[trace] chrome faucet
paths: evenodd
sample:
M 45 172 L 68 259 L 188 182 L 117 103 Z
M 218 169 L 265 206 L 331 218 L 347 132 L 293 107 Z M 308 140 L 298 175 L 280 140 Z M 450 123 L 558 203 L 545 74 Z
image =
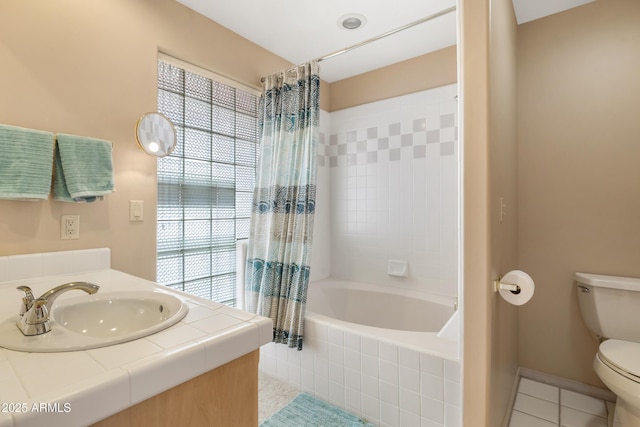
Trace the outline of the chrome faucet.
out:
M 34 298 L 33 294 L 30 288 L 26 286 L 20 286 L 16 288 L 26 294 L 22 299 L 18 322 L 16 323 L 21 332 L 27 336 L 40 335 L 48 332 L 52 329 L 49 320 L 49 313 L 56 298 L 61 294 L 68 291 L 77 289 L 82 290 L 90 294 L 95 294 L 99 289 L 100 286 L 86 282 L 70 282 L 53 288 L 38 298 Z

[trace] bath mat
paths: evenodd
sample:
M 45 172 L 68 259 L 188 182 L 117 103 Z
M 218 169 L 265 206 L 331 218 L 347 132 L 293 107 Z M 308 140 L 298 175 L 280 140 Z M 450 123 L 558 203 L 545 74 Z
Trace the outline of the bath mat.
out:
M 342 427 L 373 426 L 362 419 L 341 409 L 320 400 L 306 393 L 301 393 L 289 403 L 260 425 L 260 427 Z

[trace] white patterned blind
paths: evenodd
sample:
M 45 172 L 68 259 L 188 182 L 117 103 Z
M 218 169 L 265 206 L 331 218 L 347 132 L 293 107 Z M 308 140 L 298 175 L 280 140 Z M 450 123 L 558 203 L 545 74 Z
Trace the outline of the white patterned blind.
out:
M 170 118 L 177 131 L 177 146 L 170 156 L 158 159 L 157 282 L 202 297 L 231 305 L 236 303 L 236 263 L 235 248 L 236 240 L 248 238 L 255 175 L 258 139 L 257 126 L 257 95 L 216 81 L 185 68 L 160 60 L 158 64 L 158 111 Z

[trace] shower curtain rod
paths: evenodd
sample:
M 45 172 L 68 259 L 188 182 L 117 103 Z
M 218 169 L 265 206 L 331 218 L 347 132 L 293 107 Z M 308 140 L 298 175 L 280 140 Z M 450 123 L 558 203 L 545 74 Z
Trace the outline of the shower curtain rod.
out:
M 335 57 L 371 43 L 381 39 L 405 30 L 452 12 L 456 10 L 456 5 L 448 8 L 407 24 L 366 40 L 342 49 L 315 59 L 316 62 L 320 62 Z M 262 77 L 260 81 L 263 83 L 266 77 Z
M 320 62 L 335 57 L 366 45 L 381 39 L 405 30 L 434 19 L 452 12 L 456 10 L 456 5 L 441 11 L 412 22 L 403 26 L 396 28 L 384 33 L 353 45 L 315 59 L 315 61 Z

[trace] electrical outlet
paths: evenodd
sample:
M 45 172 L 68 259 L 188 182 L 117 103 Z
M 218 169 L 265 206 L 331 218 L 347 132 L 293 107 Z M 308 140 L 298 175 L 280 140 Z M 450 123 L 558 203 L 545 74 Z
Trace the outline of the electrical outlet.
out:
M 79 215 L 62 215 L 61 220 L 61 239 L 65 240 L 70 239 L 79 239 L 80 217 Z

